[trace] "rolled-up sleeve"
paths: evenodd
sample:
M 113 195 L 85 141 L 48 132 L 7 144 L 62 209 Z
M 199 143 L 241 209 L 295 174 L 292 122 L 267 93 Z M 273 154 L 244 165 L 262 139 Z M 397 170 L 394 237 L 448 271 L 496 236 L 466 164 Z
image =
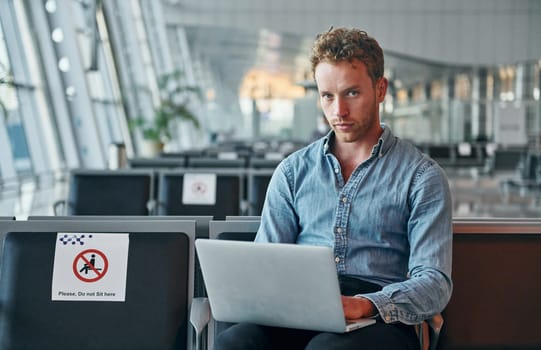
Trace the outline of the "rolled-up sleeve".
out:
M 410 245 L 410 250 L 407 280 L 385 286 L 380 292 L 363 295 L 374 303 L 382 319 L 387 323 L 400 322 L 407 324 L 417 324 L 442 311 L 449 301 L 452 291 L 451 271 L 452 267 L 452 204 L 450 191 L 447 179 L 441 168 L 432 161 L 419 169 L 411 184 L 409 196 L 410 217 L 408 221 L 408 237 Z

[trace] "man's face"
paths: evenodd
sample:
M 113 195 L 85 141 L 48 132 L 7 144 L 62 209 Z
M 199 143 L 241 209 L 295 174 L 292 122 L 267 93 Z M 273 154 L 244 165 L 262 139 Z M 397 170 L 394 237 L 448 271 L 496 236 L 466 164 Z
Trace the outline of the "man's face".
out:
M 379 112 L 379 103 L 384 100 L 388 81 L 384 78 L 380 78 L 374 85 L 369 75 L 365 64 L 355 58 L 352 62 L 343 61 L 333 64 L 325 61 L 318 64 L 315 69 L 315 77 L 320 97 L 321 106 L 330 126 L 335 131 L 337 142 L 356 142 L 361 140 L 367 135 L 378 134 L 380 129 Z

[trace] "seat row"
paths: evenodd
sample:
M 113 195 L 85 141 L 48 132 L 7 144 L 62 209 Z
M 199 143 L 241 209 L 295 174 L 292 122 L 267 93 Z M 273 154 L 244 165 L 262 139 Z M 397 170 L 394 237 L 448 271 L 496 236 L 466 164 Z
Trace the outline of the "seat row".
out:
M 215 221 L 209 216 L 182 217 L 114 216 L 90 216 L 42 217 L 34 216 L 24 220 L 14 220 L 10 217 L 0 217 L 1 258 L 0 263 L 0 348 L 4 350 L 15 349 L 132 349 L 165 350 L 202 348 L 206 345 L 195 341 L 202 337 L 193 335 L 193 329 L 200 329 L 201 312 L 190 315 L 194 295 L 204 294 L 194 250 L 195 238 L 212 238 L 225 231 L 234 235 L 244 231 L 252 241 L 260 222 L 251 220 L 233 221 Z M 121 239 L 127 240 L 127 250 L 123 251 L 117 243 Z M 125 270 L 116 268 L 125 255 Z M 116 285 L 119 280 L 125 281 L 123 286 Z
M 150 168 L 166 168 L 170 169 L 185 168 L 193 169 L 194 168 L 231 168 L 240 169 L 244 168 L 261 169 L 275 168 L 279 162 L 283 159 L 284 155 L 280 153 L 269 152 L 262 156 L 249 154 L 236 151 L 235 152 L 199 153 L 193 153 L 183 152 L 185 153 L 163 154 L 154 158 L 134 158 L 128 159 L 128 164 L 131 169 Z
M 229 325 L 213 322 L 204 298 L 204 289 L 194 252 L 195 238 L 252 240 L 259 226 L 259 217 L 229 216 L 220 221 L 208 216 L 178 217 L 144 216 L 99 216 L 73 217 L 32 217 L 21 221 L 0 217 L 0 235 L 4 243 L 0 269 L 0 349 L 51 349 L 180 349 L 211 348 L 215 334 Z M 453 295 L 442 315 L 446 323 L 439 334 L 438 349 L 489 348 L 541 348 L 541 335 L 537 330 L 541 322 L 541 304 L 537 301 L 541 291 L 541 219 L 455 219 L 453 223 Z M 63 234 L 129 234 L 129 253 L 124 301 L 99 302 L 82 300 L 52 301 L 52 275 L 55 268 L 55 251 Z M 433 346 L 438 334 L 437 324 L 429 341 Z M 105 287 L 96 282 L 94 291 L 99 292 Z M 89 247 L 75 245 L 81 250 L 81 257 Z M 82 275 L 81 269 L 73 269 L 73 273 Z
M 193 169 L 159 170 L 149 169 L 103 170 L 72 170 L 68 176 L 67 193 L 65 197 L 55 201 L 53 211 L 55 215 L 210 215 L 217 219 L 222 219 L 229 215 L 260 215 L 266 190 L 274 169 L 241 169 L 199 168 Z
M 505 147 L 490 143 L 476 143 L 462 142 L 460 143 L 438 144 L 417 144 L 418 148 L 435 160 L 443 167 L 447 169 L 469 169 L 474 168 L 479 170 L 488 175 L 493 175 L 517 171 L 518 167 L 527 157 L 529 149 L 525 146 L 513 146 Z
M 444 167 L 453 169 L 476 168 L 490 174 L 502 171 L 516 171 L 519 163 L 527 161 L 529 151 L 527 146 L 504 146 L 493 143 L 469 142 L 460 142 L 458 143 L 443 143 L 439 144 L 427 143 L 416 144 L 417 148 L 431 157 Z M 274 169 L 277 165 L 288 153 L 278 152 L 258 152 L 243 150 L 212 149 L 214 150 L 196 150 L 173 153 L 164 153 L 155 158 L 133 158 L 128 160 L 129 168 L 135 168 L 169 169 L 186 168 L 190 169 L 205 168 L 265 169 Z

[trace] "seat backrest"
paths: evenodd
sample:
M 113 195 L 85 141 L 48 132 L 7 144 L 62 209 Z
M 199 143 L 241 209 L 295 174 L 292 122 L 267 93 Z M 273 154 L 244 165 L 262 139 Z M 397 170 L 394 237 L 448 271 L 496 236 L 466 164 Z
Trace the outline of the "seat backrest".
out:
M 541 179 L 538 179 L 539 168 L 541 163 L 541 155 L 536 152 L 528 152 L 525 156 L 521 170 L 521 174 L 520 174 L 523 179 L 530 180 L 541 180 Z
M 65 214 L 70 215 L 149 215 L 149 203 L 153 198 L 154 176 L 152 171 L 138 170 L 73 170 L 70 175 L 67 203 Z
M 247 220 L 234 220 L 230 219 L 225 221 L 219 220 L 211 220 L 209 223 L 209 239 L 239 240 L 240 241 L 253 241 L 260 225 L 259 219 Z M 232 323 L 224 322 L 218 322 L 211 320 L 208 327 L 208 336 L 207 343 L 209 349 L 212 349 L 215 336 L 232 325 Z
M 31 221 L 36 220 L 80 220 L 131 220 L 157 221 L 172 220 L 190 221 L 194 220 L 196 223 L 196 238 L 208 238 L 209 226 L 209 222 L 213 219 L 212 216 L 196 215 L 189 215 L 185 216 L 181 215 L 156 216 L 132 215 L 123 215 L 119 216 L 111 215 L 104 216 L 100 215 L 85 215 L 84 217 L 78 216 L 49 216 L 31 215 L 26 219 Z
M 426 149 L 429 156 L 436 161 L 442 166 L 446 166 L 453 165 L 455 161 L 455 150 L 453 145 L 447 144 L 429 144 Z
M 261 215 L 262 210 L 268 186 L 273 173 L 275 169 L 249 169 L 247 175 L 248 179 L 247 186 L 248 214 L 252 216 L 257 216 Z
M 249 168 L 258 169 L 275 169 L 279 163 L 280 163 L 283 158 L 284 157 L 280 158 L 276 157 L 274 158 L 270 158 L 251 156 L 248 161 L 248 166 Z
M 526 153 L 524 149 L 514 148 L 512 149 L 496 149 L 491 159 L 492 163 L 491 165 L 494 172 L 500 172 L 502 171 L 507 172 L 512 171 L 516 171 L 519 164 L 524 157 Z
M 209 239 L 237 240 L 242 241 L 253 241 L 255 237 L 260 224 L 260 219 L 244 220 L 211 220 L 209 223 Z
M 246 167 L 246 158 L 227 159 L 223 159 L 215 157 L 189 157 L 187 163 L 187 167 L 190 168 L 211 168 L 209 169 L 215 168 L 219 169 L 220 168 L 242 168 Z
M 262 216 L 258 216 L 254 215 L 253 216 L 249 215 L 241 215 L 239 216 L 226 216 L 225 220 L 230 221 L 260 221 L 261 217 Z
M 6 235 L 0 285 L 0 348 L 4 350 L 17 349 L 53 349 L 57 350 L 70 349 L 94 350 L 99 349 L 151 349 L 156 350 L 191 349 L 191 332 L 188 323 L 188 310 L 192 300 L 195 221 L 93 220 L 89 221 L 79 220 L 22 221 L 9 228 Z M 114 301 L 52 300 L 52 277 L 54 266 L 57 232 L 70 233 L 129 233 L 125 301 Z M 109 257 L 110 265 L 115 261 Z
M 484 156 L 483 147 L 481 144 L 465 142 L 462 142 L 455 145 L 454 150 L 456 166 L 461 167 L 480 167 L 484 165 L 485 158 Z
M 12 220 L 6 219 L 4 220 L 0 220 L 0 269 L 2 264 L 3 258 L 2 259 L 3 253 L 3 247 L 5 235 L 16 223 L 19 223 L 15 220 Z
M 541 305 L 538 301 L 541 289 L 541 219 L 520 220 L 506 219 L 468 220 L 453 220 L 453 293 L 450 301 L 442 314 L 445 319 L 445 326 L 440 337 L 441 348 L 449 349 L 482 348 L 541 348 L 541 334 L 538 329 L 541 324 Z
M 3 234 L 7 228 L 11 226 L 11 224 L 15 219 L 15 217 L 1 216 L 0 217 L 0 265 L 1 263 L 2 250 L 3 240 L 4 237 Z
M 241 215 L 241 203 L 244 191 L 244 182 L 245 176 L 243 171 L 228 169 L 192 169 L 183 171 L 165 171 L 160 173 L 158 193 L 158 215 L 198 215 L 211 216 L 215 219 L 223 220 L 228 215 Z M 195 177 L 199 175 L 216 175 L 216 181 L 214 197 L 214 201 L 206 203 L 194 203 L 185 201 L 185 186 L 184 182 L 187 176 Z
M 209 222 L 213 219 L 212 216 L 135 216 L 90 216 L 84 216 L 84 220 L 141 220 L 148 221 L 179 220 L 186 220 L 190 221 L 194 220 L 196 224 L 195 234 L 195 238 L 208 238 L 209 234 Z M 194 297 L 203 296 L 205 292 L 202 280 L 200 277 L 198 262 L 195 260 L 194 294 Z M 81 216 L 29 216 L 27 220 L 81 220 Z

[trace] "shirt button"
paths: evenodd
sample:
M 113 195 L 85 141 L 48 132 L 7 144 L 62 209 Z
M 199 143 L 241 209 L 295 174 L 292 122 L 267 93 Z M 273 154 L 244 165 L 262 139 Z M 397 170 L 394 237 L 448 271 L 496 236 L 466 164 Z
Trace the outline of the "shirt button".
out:
M 335 260 L 336 263 L 339 263 L 340 262 L 340 258 L 338 257 L 336 257 Z
M 334 171 L 337 175 L 339 173 L 339 169 L 337 168 L 335 168 Z
M 337 233 L 342 233 L 342 231 L 341 227 L 339 227 L 336 229 Z
M 344 196 L 342 199 L 342 202 L 345 203 L 347 202 L 347 197 Z

